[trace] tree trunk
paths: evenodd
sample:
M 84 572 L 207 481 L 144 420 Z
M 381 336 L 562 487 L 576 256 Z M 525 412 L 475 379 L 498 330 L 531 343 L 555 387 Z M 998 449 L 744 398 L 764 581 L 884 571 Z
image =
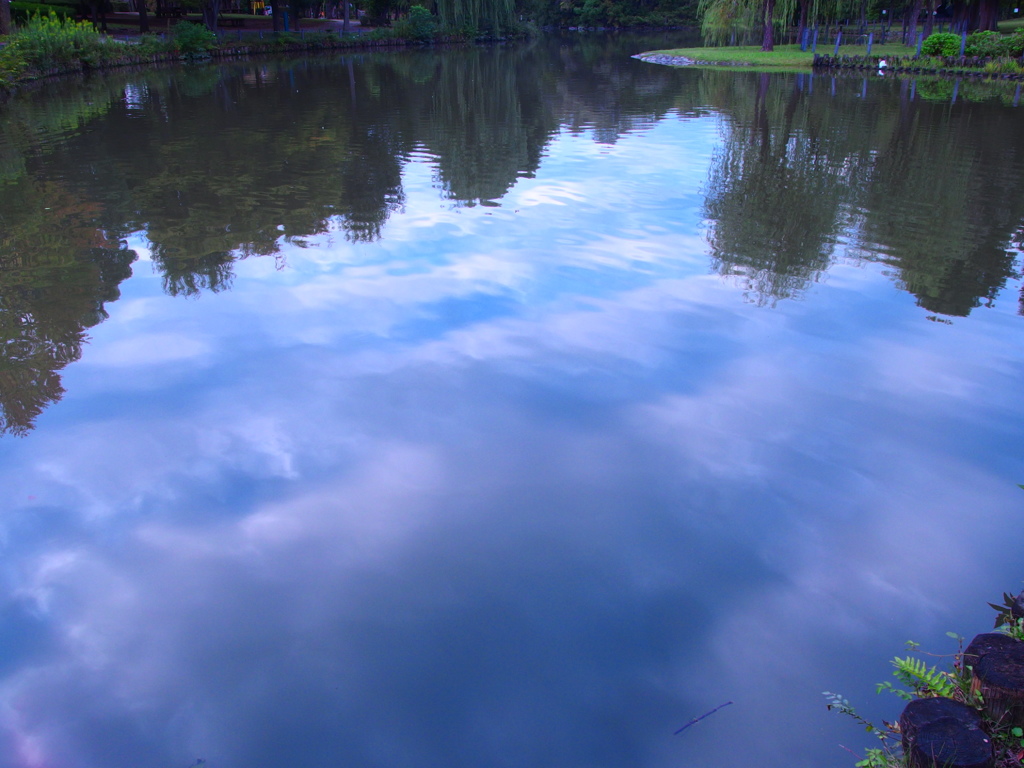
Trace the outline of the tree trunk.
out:
M 12 31 L 12 26 L 10 8 L 10 0 L 0 0 L 0 36 L 5 35 L 9 35 Z
M 218 19 L 220 8 L 220 0 L 207 0 L 202 9 L 202 15 L 203 21 L 208 30 L 216 34 L 218 31 Z
M 910 10 L 909 25 L 909 33 L 906 45 L 915 45 L 917 40 L 917 30 L 918 22 L 922 8 L 922 0 L 914 0 Z
M 977 711 L 963 703 L 942 697 L 913 700 L 907 705 L 900 717 L 899 722 L 904 752 L 908 765 L 914 768 L 990 768 L 993 764 L 992 744 L 981 729 L 981 718 Z
M 798 41 L 803 47 L 804 36 L 807 23 L 809 0 L 800 0 L 800 15 L 798 35 Z
M 291 0 L 290 5 L 290 9 L 291 15 L 294 20 L 294 31 L 296 32 L 300 31 L 300 26 L 301 10 L 300 3 L 296 0 Z
M 349 33 L 350 21 L 350 4 L 349 0 L 343 0 L 343 34 L 346 35 Z
M 964 667 L 972 668 L 976 667 L 981 658 L 990 652 L 1014 646 L 1019 642 L 1010 636 L 997 632 L 978 634 L 970 643 L 963 653 L 962 660 Z
M 280 0 L 272 0 L 272 26 L 275 33 L 281 31 L 281 9 Z
M 140 34 L 148 33 L 150 30 L 148 15 L 147 0 L 138 0 L 139 28 Z
M 1016 641 L 1011 645 L 992 649 L 980 657 L 977 663 L 973 667 L 972 690 L 981 691 L 986 712 L 990 718 L 1007 726 L 1024 726 L 1024 643 Z
M 932 33 L 935 15 L 935 8 L 936 0 L 928 0 L 927 7 L 927 15 L 924 26 L 923 34 L 926 40 Z
M 999 14 L 999 5 L 997 0 L 980 0 L 978 7 L 978 29 L 986 31 L 997 31 L 997 27 Z
M 774 47 L 773 42 L 773 18 L 776 0 L 763 0 L 762 10 L 763 28 L 762 45 L 760 50 L 768 52 L 773 51 Z

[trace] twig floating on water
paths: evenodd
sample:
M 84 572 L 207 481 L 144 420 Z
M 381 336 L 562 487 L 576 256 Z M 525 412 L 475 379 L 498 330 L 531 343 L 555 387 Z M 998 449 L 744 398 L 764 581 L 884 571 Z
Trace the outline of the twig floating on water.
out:
M 673 735 L 677 735 L 688 728 L 692 726 L 723 708 L 734 703 L 731 701 L 727 701 L 727 702 L 711 710 L 700 716 L 693 719 L 677 730 L 675 731 Z

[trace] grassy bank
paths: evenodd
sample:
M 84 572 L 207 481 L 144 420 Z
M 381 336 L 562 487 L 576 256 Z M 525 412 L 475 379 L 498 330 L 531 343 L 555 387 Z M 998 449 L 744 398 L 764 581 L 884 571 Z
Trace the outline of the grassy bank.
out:
M 1018 57 L 1001 55 L 972 55 L 965 57 L 950 55 L 915 56 L 915 48 L 898 44 L 874 45 L 870 57 L 866 56 L 866 46 L 841 46 L 836 57 L 834 46 L 819 46 L 817 67 L 825 69 L 878 69 L 880 60 L 886 59 L 889 72 L 929 73 L 943 75 L 964 75 L 1010 79 L 1020 79 L 1024 74 L 1024 67 Z M 715 47 L 670 49 L 642 54 L 639 58 L 655 63 L 706 66 L 724 66 L 758 70 L 783 71 L 809 71 L 815 66 L 815 54 L 810 51 L 801 52 L 798 45 L 781 45 L 771 52 L 765 52 L 756 47 Z
M 765 52 L 755 46 L 709 47 L 673 49 L 649 52 L 652 55 L 663 55 L 682 58 L 703 64 L 759 68 L 811 69 L 815 55 L 810 51 L 802 52 L 799 45 L 777 45 L 773 52 Z M 872 56 L 906 56 L 915 49 L 899 44 L 873 45 Z M 864 56 L 866 49 L 863 45 L 855 46 L 840 46 L 839 56 Z M 818 45 L 818 54 L 833 54 L 834 45 L 825 46 Z
M 396 23 L 393 28 L 376 30 L 369 34 L 341 36 L 333 32 L 295 33 L 275 33 L 264 38 L 221 42 L 202 25 L 181 21 L 173 27 L 169 36 L 144 35 L 127 42 L 101 35 L 88 23 L 74 21 L 54 15 L 34 18 L 6 39 L 6 44 L 0 51 L 0 91 L 10 91 L 22 83 L 49 76 L 109 68 L 180 60 L 185 61 L 290 52 L 309 52 L 340 49 L 366 49 L 435 43 L 445 44 L 471 42 L 477 38 L 474 30 L 446 30 L 421 7 L 422 14 L 410 13 L 409 18 Z

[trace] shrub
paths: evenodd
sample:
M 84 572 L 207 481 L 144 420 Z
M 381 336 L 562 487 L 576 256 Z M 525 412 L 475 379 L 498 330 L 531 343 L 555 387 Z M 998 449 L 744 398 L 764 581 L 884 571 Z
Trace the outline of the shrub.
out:
M 269 44 L 269 48 L 276 50 L 283 50 L 292 47 L 302 39 L 298 33 L 290 32 L 279 32 L 273 35 Z
M 18 79 L 25 70 L 27 65 L 21 52 L 14 46 L 9 45 L 0 50 L 0 88 L 10 88 L 14 86 Z
M 1024 56 L 1024 28 L 1016 30 L 1012 35 L 1004 39 L 1005 51 L 1006 54 L 1014 57 L 1019 57 Z
M 193 56 L 205 53 L 216 46 L 217 42 L 216 35 L 204 26 L 186 21 L 178 21 L 171 30 L 175 49 L 187 56 Z
M 51 12 L 60 18 L 70 18 L 73 14 L 73 10 L 65 5 L 52 5 L 30 2 L 10 2 L 11 17 L 17 24 L 24 24 L 30 20 L 32 16 L 48 16 Z
M 412 5 L 406 17 L 394 25 L 395 36 L 409 40 L 424 42 L 430 41 L 436 35 L 438 27 L 437 21 L 426 8 L 420 5 Z
M 1006 46 L 1004 42 L 1005 38 L 997 32 L 989 31 L 976 31 L 968 35 L 965 48 L 965 55 L 981 57 L 997 57 L 1005 54 Z
M 137 44 L 137 52 L 146 56 L 150 56 L 167 51 L 173 48 L 173 44 L 162 41 L 160 38 L 153 34 L 144 34 L 139 37 Z
M 28 68 L 42 71 L 57 69 L 78 69 L 98 64 L 123 52 L 123 44 L 105 40 L 88 22 L 75 22 L 52 13 L 46 16 L 34 16 L 12 37 L 8 47 L 17 49 Z
M 379 27 L 372 30 L 364 37 L 371 41 L 381 41 L 393 39 L 395 36 L 391 29 Z
M 933 33 L 922 43 L 922 53 L 926 55 L 951 57 L 949 56 L 958 56 L 960 52 L 961 36 L 951 33 Z

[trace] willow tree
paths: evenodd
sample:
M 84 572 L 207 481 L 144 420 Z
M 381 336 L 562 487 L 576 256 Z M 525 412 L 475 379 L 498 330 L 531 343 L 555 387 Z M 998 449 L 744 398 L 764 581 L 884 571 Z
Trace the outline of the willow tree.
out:
M 698 11 L 701 18 L 702 32 L 707 40 L 720 43 L 736 33 L 745 33 L 753 29 L 761 28 L 761 51 L 770 51 L 774 50 L 774 25 L 783 24 L 794 14 L 797 0 L 699 0 Z
M 514 0 L 437 0 L 436 4 L 438 15 L 445 25 L 454 28 L 467 28 L 484 32 L 498 32 L 509 29 L 513 25 L 515 9 Z

